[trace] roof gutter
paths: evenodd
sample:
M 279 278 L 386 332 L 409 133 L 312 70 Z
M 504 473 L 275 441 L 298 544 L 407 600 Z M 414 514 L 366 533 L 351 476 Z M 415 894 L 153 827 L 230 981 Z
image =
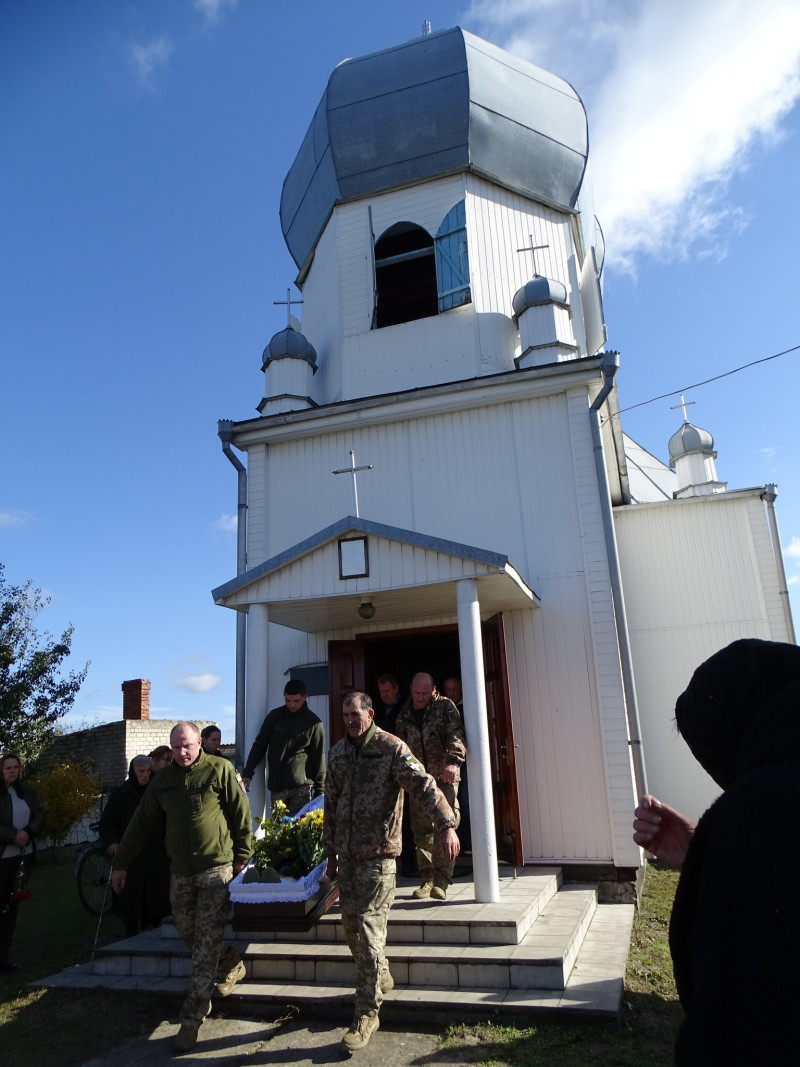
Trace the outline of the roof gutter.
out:
M 603 451 L 600 417 L 600 409 L 613 388 L 615 375 L 619 367 L 619 353 L 615 351 L 603 352 L 601 367 L 604 383 L 589 409 L 592 439 L 610 578 L 616 630 L 621 664 L 627 721 L 628 743 L 631 749 L 637 795 L 641 796 L 648 792 L 630 644 L 624 601 L 618 550 L 615 533 L 609 483 Z
M 238 480 L 237 533 L 237 576 L 245 573 L 247 569 L 246 521 L 248 487 L 246 468 L 232 450 L 232 445 L 235 429 L 234 420 L 218 420 L 218 435 L 222 444 L 222 451 L 237 471 Z M 235 765 L 238 769 L 244 766 L 244 747 L 246 723 L 246 636 L 247 616 L 243 611 L 236 611 L 236 654 L 235 739 Z
M 764 488 L 761 498 L 767 509 L 773 552 L 778 576 L 779 590 L 787 631 L 786 641 L 792 644 L 796 641 L 786 576 L 781 549 L 774 503 L 777 497 L 777 486 L 773 483 L 768 483 Z

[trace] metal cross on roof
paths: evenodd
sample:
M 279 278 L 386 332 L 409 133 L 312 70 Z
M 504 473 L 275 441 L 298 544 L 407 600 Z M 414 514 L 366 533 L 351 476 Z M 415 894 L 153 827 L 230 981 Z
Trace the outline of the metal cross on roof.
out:
M 676 410 L 680 408 L 683 410 L 684 422 L 688 423 L 688 417 L 686 408 L 695 404 L 693 401 L 686 402 L 682 393 L 680 396 L 680 404 L 671 406 L 669 410 Z
M 344 474 L 350 474 L 352 477 L 352 481 L 355 515 L 356 518 L 360 517 L 359 511 L 356 476 L 356 472 L 373 469 L 373 464 L 358 466 L 355 465 L 354 451 L 351 449 L 349 453 L 350 457 L 350 467 L 332 471 L 333 475 Z
M 291 326 L 291 304 L 300 305 L 304 304 L 302 299 L 291 301 L 291 286 L 287 290 L 287 296 L 286 300 L 280 301 L 273 301 L 274 305 L 287 305 L 287 326 Z
M 549 244 L 533 245 L 533 235 L 529 234 L 530 245 L 528 247 L 518 248 L 516 253 L 521 253 L 530 251 L 532 254 L 534 276 L 538 276 L 538 273 L 536 265 L 536 251 L 545 249 L 550 247 Z

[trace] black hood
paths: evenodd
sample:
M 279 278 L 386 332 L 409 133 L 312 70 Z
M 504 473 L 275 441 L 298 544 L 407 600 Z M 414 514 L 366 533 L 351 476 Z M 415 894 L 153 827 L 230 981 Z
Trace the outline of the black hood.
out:
M 678 699 L 676 705 L 676 725 L 695 757 L 716 782 L 724 789 L 745 772 L 767 764 L 800 760 L 800 649 L 795 645 L 752 639 L 743 639 L 734 642 L 704 662 L 695 672 L 686 690 Z

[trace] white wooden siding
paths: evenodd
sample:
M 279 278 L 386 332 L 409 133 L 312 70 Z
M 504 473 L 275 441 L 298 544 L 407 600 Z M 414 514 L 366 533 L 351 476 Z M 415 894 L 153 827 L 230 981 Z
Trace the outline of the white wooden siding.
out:
M 744 637 L 786 640 L 785 621 L 780 609 L 774 560 L 763 505 L 757 496 L 732 493 L 621 508 L 615 514 L 650 790 L 693 817 L 698 817 L 720 790 L 701 769 L 674 728 L 674 704 L 698 665 L 729 642 Z
M 630 817 L 636 798 L 627 725 L 626 709 L 607 554 L 586 394 L 574 389 L 569 395 L 570 425 L 572 436 L 572 454 L 575 466 L 574 481 L 578 497 L 578 512 L 584 560 L 584 566 L 597 697 L 601 711 L 598 715 L 607 793 L 607 814 L 610 821 L 614 862 L 620 865 L 637 865 L 639 853 L 631 840 Z
M 541 611 L 509 613 L 508 632 L 513 721 L 517 748 L 524 851 L 527 858 L 636 863 L 629 837 L 633 790 L 588 418 L 586 389 L 578 389 L 522 400 L 361 427 L 349 433 L 322 433 L 268 446 L 262 484 L 266 486 L 264 511 L 268 530 L 262 560 L 276 554 L 352 511 L 351 478 L 331 475 L 333 469 L 347 466 L 349 448 L 355 449 L 357 462 L 375 464 L 357 480 L 362 517 L 503 553 L 542 598 Z M 269 594 L 316 596 L 347 583 L 356 597 L 372 580 L 339 581 L 333 546 L 325 547 L 301 576 L 302 564 L 291 564 Z M 278 703 L 288 665 L 327 660 L 327 639 L 274 627 L 282 635 L 268 650 Z M 406 558 L 424 550 L 388 545 L 371 560 L 371 573 L 392 586 L 408 583 L 413 573 Z M 422 568 L 428 579 L 460 576 L 449 562 L 446 575 L 435 552 Z M 395 628 L 395 623 L 368 625 L 358 620 L 351 633 Z M 420 618 L 419 627 L 454 621 L 451 615 L 444 619 Z
M 579 300 L 579 293 L 573 292 L 568 260 L 574 252 L 570 216 L 535 203 L 472 175 L 468 175 L 466 206 L 468 240 L 470 244 L 470 268 L 473 301 L 477 312 L 498 312 L 510 316 L 512 312 L 512 299 L 517 290 L 534 276 L 533 253 L 516 251 L 532 245 L 548 245 L 535 253 L 536 272 L 565 284 L 570 304 Z

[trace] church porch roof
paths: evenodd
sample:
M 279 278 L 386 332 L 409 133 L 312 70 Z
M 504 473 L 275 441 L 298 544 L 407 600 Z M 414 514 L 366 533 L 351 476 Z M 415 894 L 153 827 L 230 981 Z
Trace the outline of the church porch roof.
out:
M 251 603 L 267 603 L 270 621 L 307 632 L 364 625 L 356 610 L 365 598 L 376 608 L 375 623 L 400 623 L 427 616 L 456 617 L 456 582 L 468 577 L 477 580 L 481 614 L 485 619 L 501 610 L 538 607 L 540 602 L 504 554 L 352 516 L 347 516 L 211 591 L 216 603 L 244 611 Z M 370 574 L 365 577 L 340 579 L 338 565 L 338 540 L 364 534 L 369 540 Z

